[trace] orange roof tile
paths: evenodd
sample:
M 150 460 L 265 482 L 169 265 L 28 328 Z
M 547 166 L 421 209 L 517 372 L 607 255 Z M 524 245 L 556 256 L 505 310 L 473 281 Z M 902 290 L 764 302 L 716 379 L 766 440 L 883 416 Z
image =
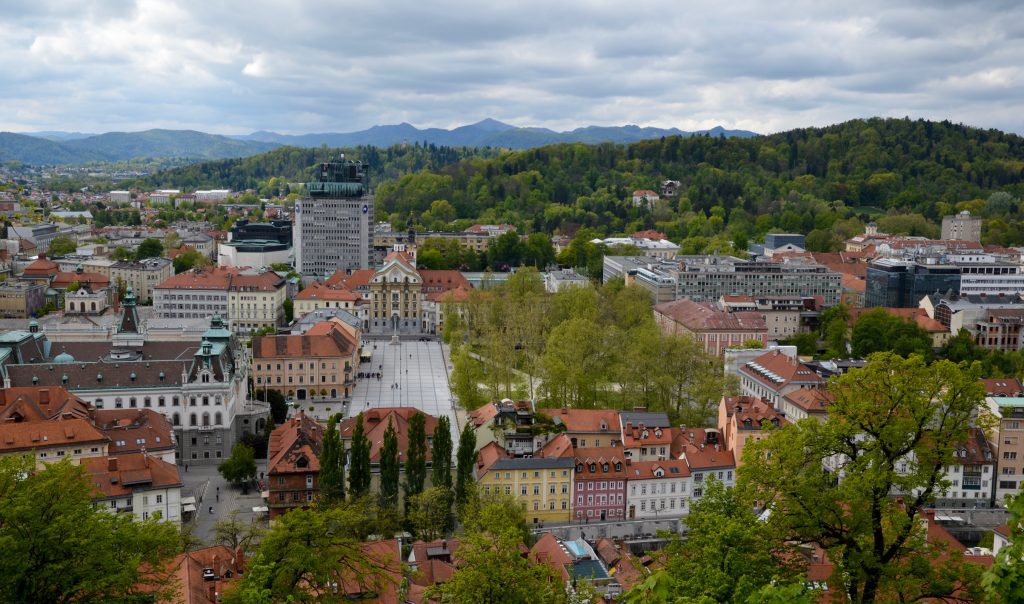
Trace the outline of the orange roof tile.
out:
M 319 455 L 324 433 L 324 427 L 301 411 L 298 416 L 290 418 L 283 424 L 275 428 L 271 434 L 268 445 L 267 470 L 268 476 L 296 472 L 307 473 L 319 472 Z M 300 465 L 300 459 L 305 459 L 305 465 Z
M 370 462 L 377 463 L 380 459 L 380 453 L 383 443 L 383 437 L 389 423 L 393 425 L 397 435 L 400 460 L 404 460 L 408 448 L 409 430 L 409 419 L 416 413 L 421 413 L 418 409 L 410 407 L 376 407 L 363 412 L 364 431 L 371 445 Z M 351 439 L 354 430 L 356 417 L 344 419 L 339 425 L 339 433 L 342 439 Z M 425 413 L 425 429 L 427 436 L 432 435 L 437 426 L 438 418 Z M 430 447 L 427 447 L 427 460 L 431 461 L 432 452 Z
M 118 497 L 131 494 L 136 486 L 148 489 L 182 487 L 183 483 L 176 465 L 167 462 L 158 457 L 141 453 L 130 453 L 116 456 L 85 458 L 80 461 L 90 481 L 94 483 L 98 491 L 106 498 Z
M 361 295 L 343 287 L 332 287 L 317 283 L 313 283 L 298 293 L 295 297 L 296 300 L 314 300 L 337 301 L 358 301 L 362 299 Z
M 542 414 L 560 422 L 564 425 L 567 433 L 599 433 L 606 432 L 614 435 L 618 432 L 619 418 L 618 412 L 613 410 L 595 409 L 548 408 L 537 410 Z
M 687 298 L 654 305 L 654 311 L 668 318 L 692 331 L 767 331 L 767 326 L 761 313 L 748 311 L 730 312 L 719 310 L 710 304 L 693 302 Z
M 0 423 L 0 453 L 8 453 L 38 449 L 76 445 L 100 444 L 108 442 L 108 438 L 86 419 L 60 419 L 51 421 L 13 422 Z
M 253 359 L 277 358 L 344 357 L 353 355 L 358 344 L 350 334 L 330 321 L 323 321 L 315 325 L 303 335 L 285 335 L 263 336 L 253 339 Z

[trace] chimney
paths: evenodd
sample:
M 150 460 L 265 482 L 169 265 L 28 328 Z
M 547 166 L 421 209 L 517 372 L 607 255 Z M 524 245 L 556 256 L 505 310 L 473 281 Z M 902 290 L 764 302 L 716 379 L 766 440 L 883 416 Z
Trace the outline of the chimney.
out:
M 112 458 L 108 458 L 108 472 L 117 472 L 118 468 L 117 458 L 110 457 Z
M 39 401 L 40 404 L 49 404 L 49 391 L 46 389 L 41 389 L 38 391 Z
M 234 570 L 236 574 L 243 573 L 245 572 L 245 556 L 244 549 L 240 546 L 235 549 L 235 557 L 234 562 L 235 566 Z
M 935 520 L 935 509 L 925 509 L 921 511 L 922 517 L 929 523 L 933 523 Z

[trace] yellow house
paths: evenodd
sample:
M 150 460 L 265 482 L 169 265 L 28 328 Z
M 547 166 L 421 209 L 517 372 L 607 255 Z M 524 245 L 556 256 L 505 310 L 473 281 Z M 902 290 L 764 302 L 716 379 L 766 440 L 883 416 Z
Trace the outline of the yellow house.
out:
M 515 497 L 520 503 L 528 522 L 536 524 L 542 522 L 570 522 L 572 506 L 574 461 L 572 457 L 546 458 L 508 458 L 501 447 L 491 442 L 480 451 L 477 466 L 477 477 L 478 487 L 483 494 L 501 494 Z
M 313 283 L 298 293 L 294 299 L 294 317 L 300 317 L 316 310 L 337 308 L 345 310 L 353 314 L 358 314 L 357 306 L 362 299 L 360 294 L 341 287 L 333 287 L 318 283 Z

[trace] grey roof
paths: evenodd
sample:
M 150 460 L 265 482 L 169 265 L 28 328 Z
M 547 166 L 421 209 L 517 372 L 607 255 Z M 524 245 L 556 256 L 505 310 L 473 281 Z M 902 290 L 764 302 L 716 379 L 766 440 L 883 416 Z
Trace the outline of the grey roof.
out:
M 588 579 L 586 578 L 603 579 L 608 578 L 608 574 L 605 570 L 604 566 L 599 560 L 580 559 L 567 566 L 569 572 L 573 578 Z
M 572 458 L 565 457 L 563 458 L 503 458 L 499 459 L 491 466 L 491 470 L 527 470 L 557 468 L 573 468 L 575 464 Z
M 636 427 L 641 424 L 647 427 L 656 427 L 667 428 L 672 426 L 666 412 L 620 412 L 620 422 L 623 426 L 629 423 Z

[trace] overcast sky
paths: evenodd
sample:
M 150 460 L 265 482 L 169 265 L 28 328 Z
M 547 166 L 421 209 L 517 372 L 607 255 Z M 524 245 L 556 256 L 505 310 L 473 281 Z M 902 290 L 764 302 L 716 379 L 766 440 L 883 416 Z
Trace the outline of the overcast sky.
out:
M 2 0 L 0 16 L 0 131 L 59 130 L 97 132 L 162 127 L 237 134 L 263 129 L 287 133 L 350 131 L 406 121 L 417 126 L 451 127 L 491 117 L 516 125 L 570 129 L 578 126 L 635 124 L 691 130 L 721 125 L 766 133 L 875 115 L 943 119 L 1024 133 L 1024 2 L 862 0 L 789 2 L 764 0 L 667 1 L 481 0 L 359 1 L 271 0 L 176 2 L 169 0 Z

